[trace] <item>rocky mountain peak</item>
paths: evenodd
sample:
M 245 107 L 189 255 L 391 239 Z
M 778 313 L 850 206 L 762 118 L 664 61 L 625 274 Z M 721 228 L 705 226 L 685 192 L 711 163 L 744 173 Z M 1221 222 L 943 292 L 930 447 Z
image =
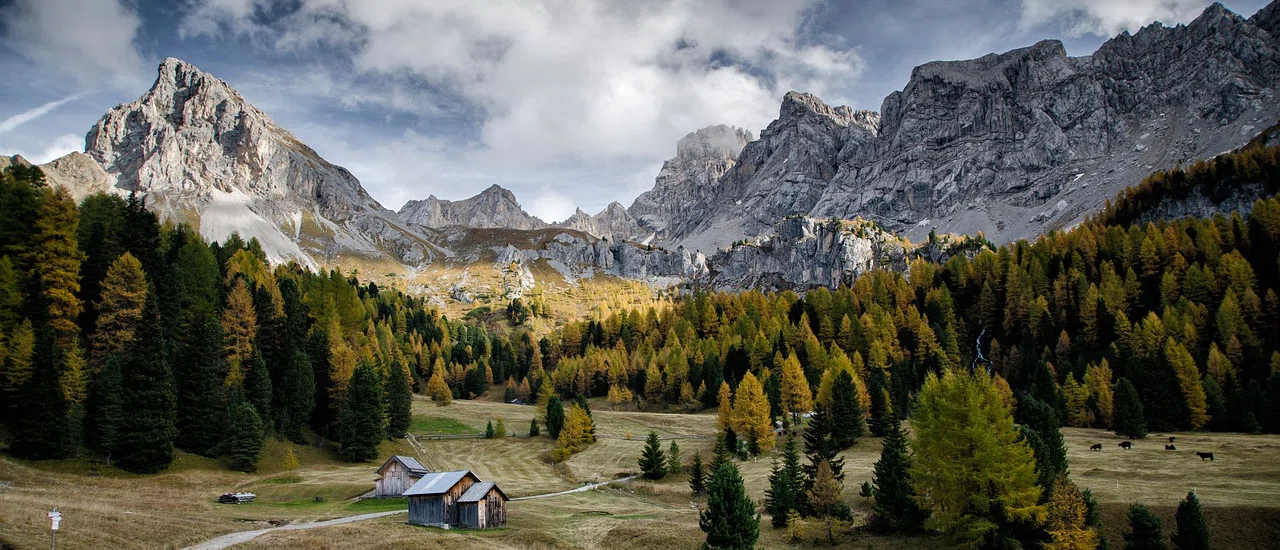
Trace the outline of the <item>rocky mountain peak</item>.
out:
M 677 142 L 677 158 L 689 160 L 693 159 L 718 156 L 732 158 L 736 158 L 744 146 L 755 138 L 749 130 L 723 125 L 715 125 L 698 130 L 683 137 Z
M 547 227 L 546 223 L 524 211 L 511 191 L 494 184 L 472 197 L 456 201 L 438 199 L 434 194 L 424 200 L 410 200 L 397 213 L 398 218 L 406 223 L 434 229 L 459 226 L 485 228 L 536 229 Z

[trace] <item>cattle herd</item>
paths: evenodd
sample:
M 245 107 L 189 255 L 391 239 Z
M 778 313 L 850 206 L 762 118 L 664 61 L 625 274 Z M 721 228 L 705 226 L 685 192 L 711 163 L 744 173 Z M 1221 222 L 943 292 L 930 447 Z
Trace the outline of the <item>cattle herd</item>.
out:
M 1174 443 L 1177 437 L 1173 436 L 1168 437 L 1169 444 L 1164 445 L 1164 449 L 1168 451 L 1176 451 L 1177 449 Z M 1214 454 L 1211 452 L 1196 452 L 1195 454 L 1203 460 L 1214 461 Z M 1135 445 L 1130 441 L 1123 441 L 1116 446 L 1129 451 Z M 1102 451 L 1103 446 L 1100 442 L 1090 445 L 1090 451 Z

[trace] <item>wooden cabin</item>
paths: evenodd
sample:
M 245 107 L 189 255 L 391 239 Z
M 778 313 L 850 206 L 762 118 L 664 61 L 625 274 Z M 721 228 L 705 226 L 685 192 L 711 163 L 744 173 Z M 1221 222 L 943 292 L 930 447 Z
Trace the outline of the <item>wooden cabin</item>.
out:
M 457 500 L 459 523 L 462 527 L 476 529 L 494 528 L 504 526 L 506 521 L 506 504 L 509 499 L 501 489 L 493 482 L 481 482 L 473 485 L 464 493 Z
M 458 511 L 457 501 L 465 492 L 480 481 L 471 471 L 456 471 L 426 474 L 404 493 L 409 502 L 409 524 L 445 527 L 460 525 Z
M 395 455 L 390 458 L 377 470 L 378 478 L 376 482 L 375 497 L 379 498 L 403 496 L 405 492 L 424 476 L 428 474 L 428 470 L 412 457 Z

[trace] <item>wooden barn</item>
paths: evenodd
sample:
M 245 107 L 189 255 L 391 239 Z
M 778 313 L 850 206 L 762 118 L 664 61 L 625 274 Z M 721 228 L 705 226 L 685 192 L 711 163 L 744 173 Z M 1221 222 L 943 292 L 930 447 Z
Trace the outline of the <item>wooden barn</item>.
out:
M 409 524 L 446 527 L 454 525 L 460 525 L 458 511 L 457 501 L 465 492 L 480 481 L 471 471 L 455 471 L 426 474 L 404 493 L 409 502 Z
M 506 521 L 506 504 L 509 499 L 501 489 L 493 482 L 480 482 L 471 486 L 457 501 L 459 522 L 462 527 L 476 529 L 494 528 L 504 526 Z
M 428 470 L 415 459 L 411 457 L 399 455 L 394 455 L 389 459 L 377 470 L 378 478 L 376 482 L 375 497 L 379 498 L 390 497 L 400 497 L 411 487 L 424 476 L 428 474 Z

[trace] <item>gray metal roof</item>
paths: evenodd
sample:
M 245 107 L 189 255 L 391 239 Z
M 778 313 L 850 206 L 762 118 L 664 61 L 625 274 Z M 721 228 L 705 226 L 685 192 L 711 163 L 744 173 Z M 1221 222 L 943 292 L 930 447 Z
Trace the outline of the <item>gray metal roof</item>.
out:
M 417 496 L 442 494 L 448 491 L 468 475 L 475 477 L 469 470 L 462 471 L 440 472 L 425 475 L 404 492 L 402 496 Z
M 504 499 L 510 500 L 501 489 L 493 482 L 481 482 L 473 485 L 459 497 L 458 503 L 471 502 L 477 502 L 484 499 L 490 490 L 496 489 L 498 493 L 502 495 Z
M 382 472 L 392 461 L 397 461 L 404 465 L 409 470 L 414 473 L 425 473 L 429 471 L 415 459 L 412 457 L 401 455 L 392 455 L 378 470 L 378 472 Z

